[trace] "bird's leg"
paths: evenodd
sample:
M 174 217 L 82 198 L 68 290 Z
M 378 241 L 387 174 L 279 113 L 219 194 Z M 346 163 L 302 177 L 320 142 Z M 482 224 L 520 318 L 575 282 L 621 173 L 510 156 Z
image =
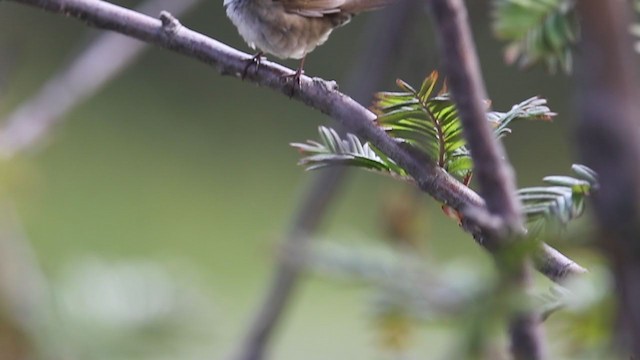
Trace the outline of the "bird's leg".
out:
M 301 60 L 300 64 L 298 68 L 293 76 L 293 82 L 299 86 L 300 86 L 300 82 L 302 74 L 304 73 L 303 69 L 306 57 L 306 54 Z
M 282 78 L 284 78 L 289 81 L 291 81 L 291 87 L 292 85 L 290 96 L 291 98 L 294 94 L 296 89 L 296 87 L 300 88 L 301 77 L 304 72 L 303 69 L 306 57 L 306 54 L 301 60 L 300 64 L 295 73 L 291 75 L 287 75 Z
M 255 64 L 255 73 L 257 74 L 259 68 L 261 63 L 262 57 L 263 59 L 264 53 L 260 50 L 258 53 L 254 55 L 251 59 L 249 59 L 242 73 L 241 78 L 243 80 L 245 79 L 247 74 L 250 67 Z

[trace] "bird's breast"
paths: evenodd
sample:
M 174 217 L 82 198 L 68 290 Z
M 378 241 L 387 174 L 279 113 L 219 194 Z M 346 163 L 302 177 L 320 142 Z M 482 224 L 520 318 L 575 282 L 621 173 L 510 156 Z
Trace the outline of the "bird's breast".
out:
M 248 44 L 252 47 L 281 58 L 289 58 L 300 59 L 326 41 L 334 27 L 344 24 L 350 19 L 351 15 L 347 14 L 334 14 L 323 17 L 307 17 L 285 11 L 281 4 L 270 0 L 235 0 L 228 3 L 226 10 L 228 16 L 237 28 L 240 34 Z

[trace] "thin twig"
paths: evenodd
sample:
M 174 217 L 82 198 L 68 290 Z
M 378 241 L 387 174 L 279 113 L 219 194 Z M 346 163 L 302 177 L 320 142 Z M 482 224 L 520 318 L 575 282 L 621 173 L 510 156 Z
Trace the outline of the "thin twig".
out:
M 4 198 L 0 204 L 0 301 L 2 318 L 9 321 L 17 339 L 23 338 L 32 339 L 39 334 L 43 327 L 42 321 L 49 317 L 48 309 L 50 298 L 48 283 L 41 269 L 30 243 L 25 235 L 13 205 Z M 3 347 L 2 351 L 9 351 L 2 355 L 12 359 L 32 358 L 35 351 L 30 341 L 26 340 L 12 345 L 25 347 L 15 351 L 21 353 L 21 357 Z
M 409 147 L 400 144 L 375 125 L 375 115 L 352 99 L 338 91 L 336 83 L 301 75 L 300 84 L 292 98 L 300 101 L 328 115 L 340 123 L 349 131 L 370 142 L 406 170 L 415 179 L 418 186 L 437 200 L 465 214 L 470 211 L 480 219 L 489 219 L 493 216 L 487 211 L 483 200 L 473 191 L 436 166 L 432 161 Z M 11 0 L 82 20 L 95 27 L 115 31 L 163 47 L 213 66 L 223 75 L 231 75 L 240 79 L 247 62 L 252 56 L 184 27 L 168 13 L 161 13 L 161 21 L 107 2 L 94 0 Z M 294 74 L 293 70 L 269 61 L 263 61 L 258 72 L 248 72 L 246 80 L 275 90 L 287 96 L 291 95 L 290 85 L 283 80 L 283 76 Z M 475 222 L 475 217 L 465 220 L 465 229 L 471 232 L 479 243 L 489 250 L 493 249 L 495 244 L 485 234 L 496 230 L 487 226 L 493 222 Z M 571 261 L 559 253 L 549 253 L 540 249 L 550 261 L 544 270 L 552 269 L 550 278 L 560 280 L 557 275 L 562 267 Z M 583 273 L 584 269 L 575 263 L 564 275 L 568 276 Z
M 460 115 L 464 133 L 474 162 L 474 175 L 478 181 L 489 212 L 499 218 L 505 231 L 488 235 L 498 243 L 499 249 L 495 257 L 506 285 L 514 287 L 514 291 L 525 294 L 531 285 L 532 266 L 527 255 L 513 265 L 507 265 L 512 261 L 513 251 L 508 251 L 512 248 L 513 240 L 523 236 L 523 225 L 520 206 L 517 196 L 513 170 L 507 161 L 504 149 L 495 137 L 486 118 L 486 106 L 484 101 L 488 98 L 482 76 L 475 46 L 467 17 L 467 10 L 462 0 L 430 0 L 429 3 L 439 40 L 445 70 L 453 99 Z M 540 318 L 535 312 L 522 310 L 512 314 L 510 321 L 511 351 L 516 359 L 542 359 L 546 357 L 546 348 Z M 508 262 L 502 257 L 509 257 Z
M 64 115 L 95 93 L 106 84 L 127 68 L 148 48 L 148 44 L 115 33 L 104 33 L 94 40 L 84 49 L 64 68 L 47 82 L 36 95 L 22 104 L 3 121 L 3 126 L 0 130 L 0 156 L 11 157 L 21 152 L 31 150 L 40 145 L 56 124 L 64 119 Z M 157 15 L 163 10 L 171 11 L 177 15 L 184 14 L 198 4 L 201 0 L 148 0 L 135 9 L 140 13 Z
M 300 203 L 283 244 L 285 254 L 281 256 L 272 281 L 262 302 L 246 333 L 231 359 L 236 360 L 257 360 L 267 357 L 268 346 L 299 281 L 301 273 L 304 269 L 301 259 L 305 259 L 313 234 L 327 215 L 330 204 L 335 201 L 345 179 L 347 167 L 331 167 L 318 174 Z M 358 102 L 366 103 L 391 70 L 394 56 L 401 44 L 396 38 L 396 34 L 408 33 L 412 22 L 408 19 L 415 1 L 403 1 L 400 5 L 371 19 L 365 29 L 363 39 L 366 44 L 347 82 L 347 89 Z
M 289 254 L 280 256 L 271 282 L 268 287 L 255 315 L 251 320 L 246 333 L 242 335 L 241 341 L 229 359 L 235 360 L 255 360 L 264 359 L 275 330 L 282 319 L 283 314 L 296 289 L 303 269 L 302 264 L 291 261 L 287 261 L 287 257 L 303 258 L 312 235 L 328 212 L 329 205 L 334 201 L 345 178 L 346 167 L 332 167 L 317 175 L 299 206 L 300 210 L 295 213 L 297 215 L 291 225 L 282 247 Z
M 633 45 L 628 30 L 630 26 L 631 3 L 620 0 L 603 1 L 595 0 L 582 0 L 577 3 L 581 22 L 582 35 L 578 82 L 580 120 L 578 128 L 579 147 L 586 164 L 593 168 L 599 175 L 600 188 L 594 196 L 594 204 L 601 231 L 601 243 L 611 262 L 615 278 L 617 294 L 618 339 L 623 353 L 621 358 L 639 358 L 640 354 L 640 289 L 638 282 L 640 275 L 640 166 L 640 135 L 638 126 L 640 90 L 638 85 L 637 54 L 632 53 Z

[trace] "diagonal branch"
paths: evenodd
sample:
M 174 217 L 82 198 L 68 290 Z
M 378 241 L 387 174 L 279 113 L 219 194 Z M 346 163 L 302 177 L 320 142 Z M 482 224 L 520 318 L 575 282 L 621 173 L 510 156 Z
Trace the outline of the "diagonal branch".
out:
M 485 235 L 497 231 L 493 217 L 487 210 L 483 200 L 473 191 L 456 180 L 425 157 L 395 141 L 374 124 L 375 115 L 352 99 L 337 90 L 337 83 L 302 75 L 299 89 L 292 97 L 326 114 L 342 124 L 347 130 L 369 141 L 406 170 L 415 180 L 420 189 L 442 202 L 468 216 L 465 227 L 481 245 L 489 250 L 496 249 L 494 239 Z M 82 20 L 95 27 L 115 31 L 163 47 L 213 66 L 223 75 L 231 75 L 240 78 L 246 64 L 252 56 L 184 27 L 168 13 L 161 14 L 161 21 L 104 1 L 92 0 L 11 0 Z M 544 257 L 544 266 L 537 267 L 553 281 L 560 281 L 571 275 L 582 274 L 586 270 L 561 254 L 542 247 L 539 251 Z M 282 79 L 284 75 L 291 75 L 295 71 L 269 61 L 263 61 L 259 72 L 247 74 L 247 80 L 262 86 L 268 87 L 289 96 L 290 88 Z
M 467 18 L 467 10 L 462 0 L 430 0 L 429 3 L 438 35 L 445 70 L 447 74 L 452 96 L 459 112 L 464 132 L 474 163 L 474 173 L 478 181 L 489 212 L 497 217 L 503 226 L 500 232 L 488 235 L 498 246 L 498 252 L 494 255 L 506 285 L 513 287 L 515 292 L 525 294 L 531 285 L 532 267 L 528 256 L 524 256 L 514 264 L 510 263 L 515 252 L 514 241 L 524 235 L 524 229 L 519 202 L 517 198 L 514 174 L 502 146 L 496 139 L 487 121 L 484 100 L 488 98 L 486 92 L 475 47 Z M 512 314 L 510 330 L 512 353 L 516 359 L 543 359 L 546 352 L 541 319 L 532 311 L 518 311 Z

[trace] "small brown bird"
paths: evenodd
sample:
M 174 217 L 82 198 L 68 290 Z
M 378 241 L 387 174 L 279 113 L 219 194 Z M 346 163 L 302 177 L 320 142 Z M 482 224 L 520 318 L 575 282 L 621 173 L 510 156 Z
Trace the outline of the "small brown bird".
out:
M 264 53 L 271 54 L 283 59 L 291 58 L 302 60 L 294 78 L 298 82 L 304 65 L 305 56 L 327 40 L 333 29 L 346 24 L 355 14 L 365 11 L 376 9 L 388 4 L 395 0 L 223 0 L 227 15 L 237 28 L 240 34 L 252 49 L 256 48 L 260 51 L 247 66 L 244 74 L 252 63 L 259 65 L 260 57 Z

